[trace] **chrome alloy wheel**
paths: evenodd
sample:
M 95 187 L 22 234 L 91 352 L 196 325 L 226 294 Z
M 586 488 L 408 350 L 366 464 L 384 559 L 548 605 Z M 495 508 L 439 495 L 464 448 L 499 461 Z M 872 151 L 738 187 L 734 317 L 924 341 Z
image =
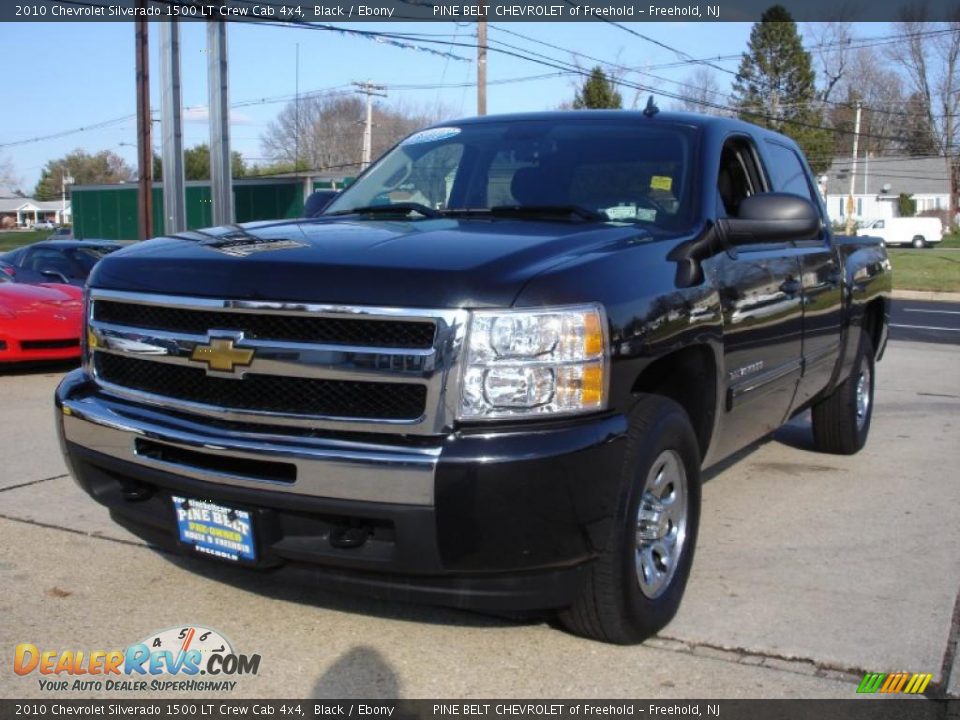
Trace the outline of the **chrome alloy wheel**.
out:
M 862 429 L 869 413 L 871 398 L 871 372 L 869 364 L 865 363 L 857 379 L 856 392 L 856 410 L 857 414 L 856 421 L 858 430 Z
M 635 566 L 640 589 L 647 598 L 654 599 L 660 596 L 668 587 L 685 549 L 687 524 L 688 502 L 686 470 L 679 454 L 674 450 L 664 450 L 653 463 L 645 481 L 636 517 L 636 535 Z

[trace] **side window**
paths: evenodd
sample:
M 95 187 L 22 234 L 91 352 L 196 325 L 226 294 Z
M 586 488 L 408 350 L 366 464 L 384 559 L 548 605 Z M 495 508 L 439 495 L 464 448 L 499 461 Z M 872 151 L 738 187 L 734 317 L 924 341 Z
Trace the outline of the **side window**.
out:
M 885 221 L 881 220 L 879 222 L 878 220 L 874 226 L 874 228 L 879 229 L 884 229 L 885 227 Z
M 732 138 L 727 141 L 722 149 L 717 184 L 718 195 L 720 199 L 720 210 L 724 211 L 728 217 L 737 217 L 740 204 L 744 199 L 765 190 L 764 180 L 756 161 L 754 152 L 748 140 L 744 138 Z
M 42 249 L 38 249 L 30 255 L 29 259 L 23 265 L 28 269 L 37 272 L 42 272 L 46 270 L 50 270 L 58 272 L 68 277 L 75 276 L 73 269 L 68 259 L 56 250 Z
M 819 199 L 810 184 L 802 161 L 794 150 L 774 142 L 766 141 L 767 151 L 770 161 L 769 171 L 776 191 L 798 195 L 812 201 L 819 208 Z
M 30 248 L 21 254 L 18 259 L 18 263 L 22 268 L 31 269 L 31 267 L 34 262 L 34 258 L 41 257 L 44 251 L 42 248 Z

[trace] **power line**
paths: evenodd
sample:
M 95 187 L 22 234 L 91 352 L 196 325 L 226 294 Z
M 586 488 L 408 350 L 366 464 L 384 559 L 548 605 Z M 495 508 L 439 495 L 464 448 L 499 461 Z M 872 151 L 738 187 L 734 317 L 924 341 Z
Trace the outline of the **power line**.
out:
M 736 75 L 734 72 L 714 64 L 710 61 L 695 58 L 689 54 L 670 45 L 646 35 L 618 22 L 610 20 L 604 20 L 609 24 L 649 43 L 667 50 L 682 58 L 686 62 L 706 66 L 725 73 L 730 73 Z M 564 0 L 570 5 L 574 7 L 581 7 L 573 0 Z
M 905 39 L 920 37 L 930 37 L 956 32 L 948 28 L 943 29 L 876 36 L 872 38 L 857 38 L 846 41 L 836 41 L 804 46 L 804 50 L 809 51 L 845 47 L 845 49 L 854 50 L 871 48 L 895 43 Z M 686 61 L 676 61 L 645 66 L 645 70 L 668 69 L 694 64 L 701 61 L 724 62 L 742 59 L 743 52 L 731 54 L 704 57 Z
M 0 143 L 0 148 L 14 147 L 52 139 L 57 139 L 74 134 L 100 129 L 136 118 L 136 114 L 135 113 L 108 120 L 54 133 L 16 141 Z
M 632 67 L 610 62 L 584 53 L 543 41 L 521 33 L 498 26 L 491 26 L 494 30 L 553 49 L 596 62 L 624 73 L 635 72 L 662 82 L 667 82 L 675 86 L 696 90 L 702 89 L 689 84 L 649 72 L 640 67 Z M 877 114 L 891 115 L 909 117 L 912 113 L 895 110 L 883 109 L 872 106 L 863 105 L 864 110 Z M 815 102 L 838 107 L 852 107 L 850 103 L 845 101 L 832 101 L 824 99 L 820 99 Z M 519 48 L 501 41 L 493 41 L 512 49 L 522 50 L 542 58 L 557 60 L 548 56 Z M 934 114 L 933 118 L 951 118 L 960 116 L 953 114 Z M 723 96 L 723 91 L 706 91 L 709 95 Z M 782 108 L 797 107 L 787 104 L 780 104 Z M 726 71 L 737 77 L 738 73 Z M 674 52 L 681 53 L 681 51 L 671 48 Z M 622 28 L 630 32 L 634 32 L 628 28 Z M 932 31 L 938 33 L 944 31 Z
M 667 82 L 677 86 L 692 89 L 699 89 L 692 85 L 648 72 L 638 68 L 610 62 L 584 53 L 559 46 L 501 27 L 491 26 L 492 28 L 527 41 L 531 42 L 595 62 L 623 73 L 635 72 L 662 82 Z M 515 46 L 494 39 L 495 42 L 512 49 L 521 50 Z M 723 91 L 708 91 L 710 95 L 723 96 Z M 534 53 L 529 50 L 525 51 L 543 58 L 555 59 L 545 55 Z
M 684 95 L 670 92 L 644 84 L 628 82 L 622 79 L 612 79 L 616 85 L 691 103 L 698 106 L 792 126 L 827 131 L 837 134 L 849 134 L 853 131 L 810 123 L 788 118 L 780 118 L 761 111 L 751 111 Z M 376 31 L 347 29 L 323 23 L 314 23 L 292 20 L 269 21 L 249 20 L 257 24 L 345 33 L 368 38 L 396 39 L 401 35 Z M 575 65 L 542 55 L 539 59 L 523 52 L 485 45 L 487 50 L 520 59 L 574 75 L 586 77 L 590 74 Z M 419 42 L 446 45 L 450 47 L 463 47 L 476 48 L 475 44 L 424 38 Z M 901 141 L 902 137 L 872 133 L 861 133 L 861 137 L 897 141 Z M 71 4 L 99 7 L 102 5 L 76 0 L 63 0 Z M 171 0 L 165 0 L 167 5 L 190 5 L 187 3 L 178 3 Z M 700 62 L 695 57 L 686 61 L 692 63 Z M 674 48 L 669 48 L 673 52 L 686 54 Z M 631 33 L 646 38 L 640 34 L 627 29 Z

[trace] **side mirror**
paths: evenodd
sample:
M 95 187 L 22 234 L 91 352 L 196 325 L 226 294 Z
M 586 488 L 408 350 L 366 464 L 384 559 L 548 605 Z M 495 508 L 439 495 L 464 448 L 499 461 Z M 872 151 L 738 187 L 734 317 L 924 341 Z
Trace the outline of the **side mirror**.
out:
M 48 269 L 40 270 L 40 274 L 47 277 L 53 278 L 54 281 L 65 284 L 70 284 L 69 279 L 63 274 L 57 271 Z
M 325 209 L 340 192 L 336 190 L 318 190 L 309 195 L 304 206 L 304 217 L 314 217 Z
M 721 219 L 718 223 L 729 244 L 736 245 L 769 242 L 783 242 L 814 239 L 820 234 L 822 220 L 819 212 L 809 200 L 801 196 L 785 193 L 762 193 L 747 198 L 741 202 L 738 213 L 738 217 Z

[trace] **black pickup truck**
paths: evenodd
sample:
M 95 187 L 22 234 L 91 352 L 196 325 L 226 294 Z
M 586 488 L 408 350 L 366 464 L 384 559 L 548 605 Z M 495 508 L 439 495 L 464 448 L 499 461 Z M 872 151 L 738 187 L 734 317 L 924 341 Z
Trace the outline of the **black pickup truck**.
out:
M 679 606 L 693 558 L 701 501 L 701 470 L 770 433 L 794 415 L 811 408 L 814 444 L 827 453 L 854 453 L 864 446 L 871 420 L 874 366 L 886 343 L 891 276 L 883 245 L 875 239 L 834 237 L 807 163 L 791 139 L 736 120 L 655 112 L 608 111 L 490 116 L 425 129 L 399 143 L 314 217 L 185 232 L 129 247 L 102 259 L 89 279 L 83 367 L 65 377 L 55 396 L 63 451 L 76 481 L 121 524 L 151 543 L 272 573 L 298 573 L 316 586 L 493 611 L 555 610 L 563 625 L 584 636 L 619 643 L 637 642 L 667 624 Z

